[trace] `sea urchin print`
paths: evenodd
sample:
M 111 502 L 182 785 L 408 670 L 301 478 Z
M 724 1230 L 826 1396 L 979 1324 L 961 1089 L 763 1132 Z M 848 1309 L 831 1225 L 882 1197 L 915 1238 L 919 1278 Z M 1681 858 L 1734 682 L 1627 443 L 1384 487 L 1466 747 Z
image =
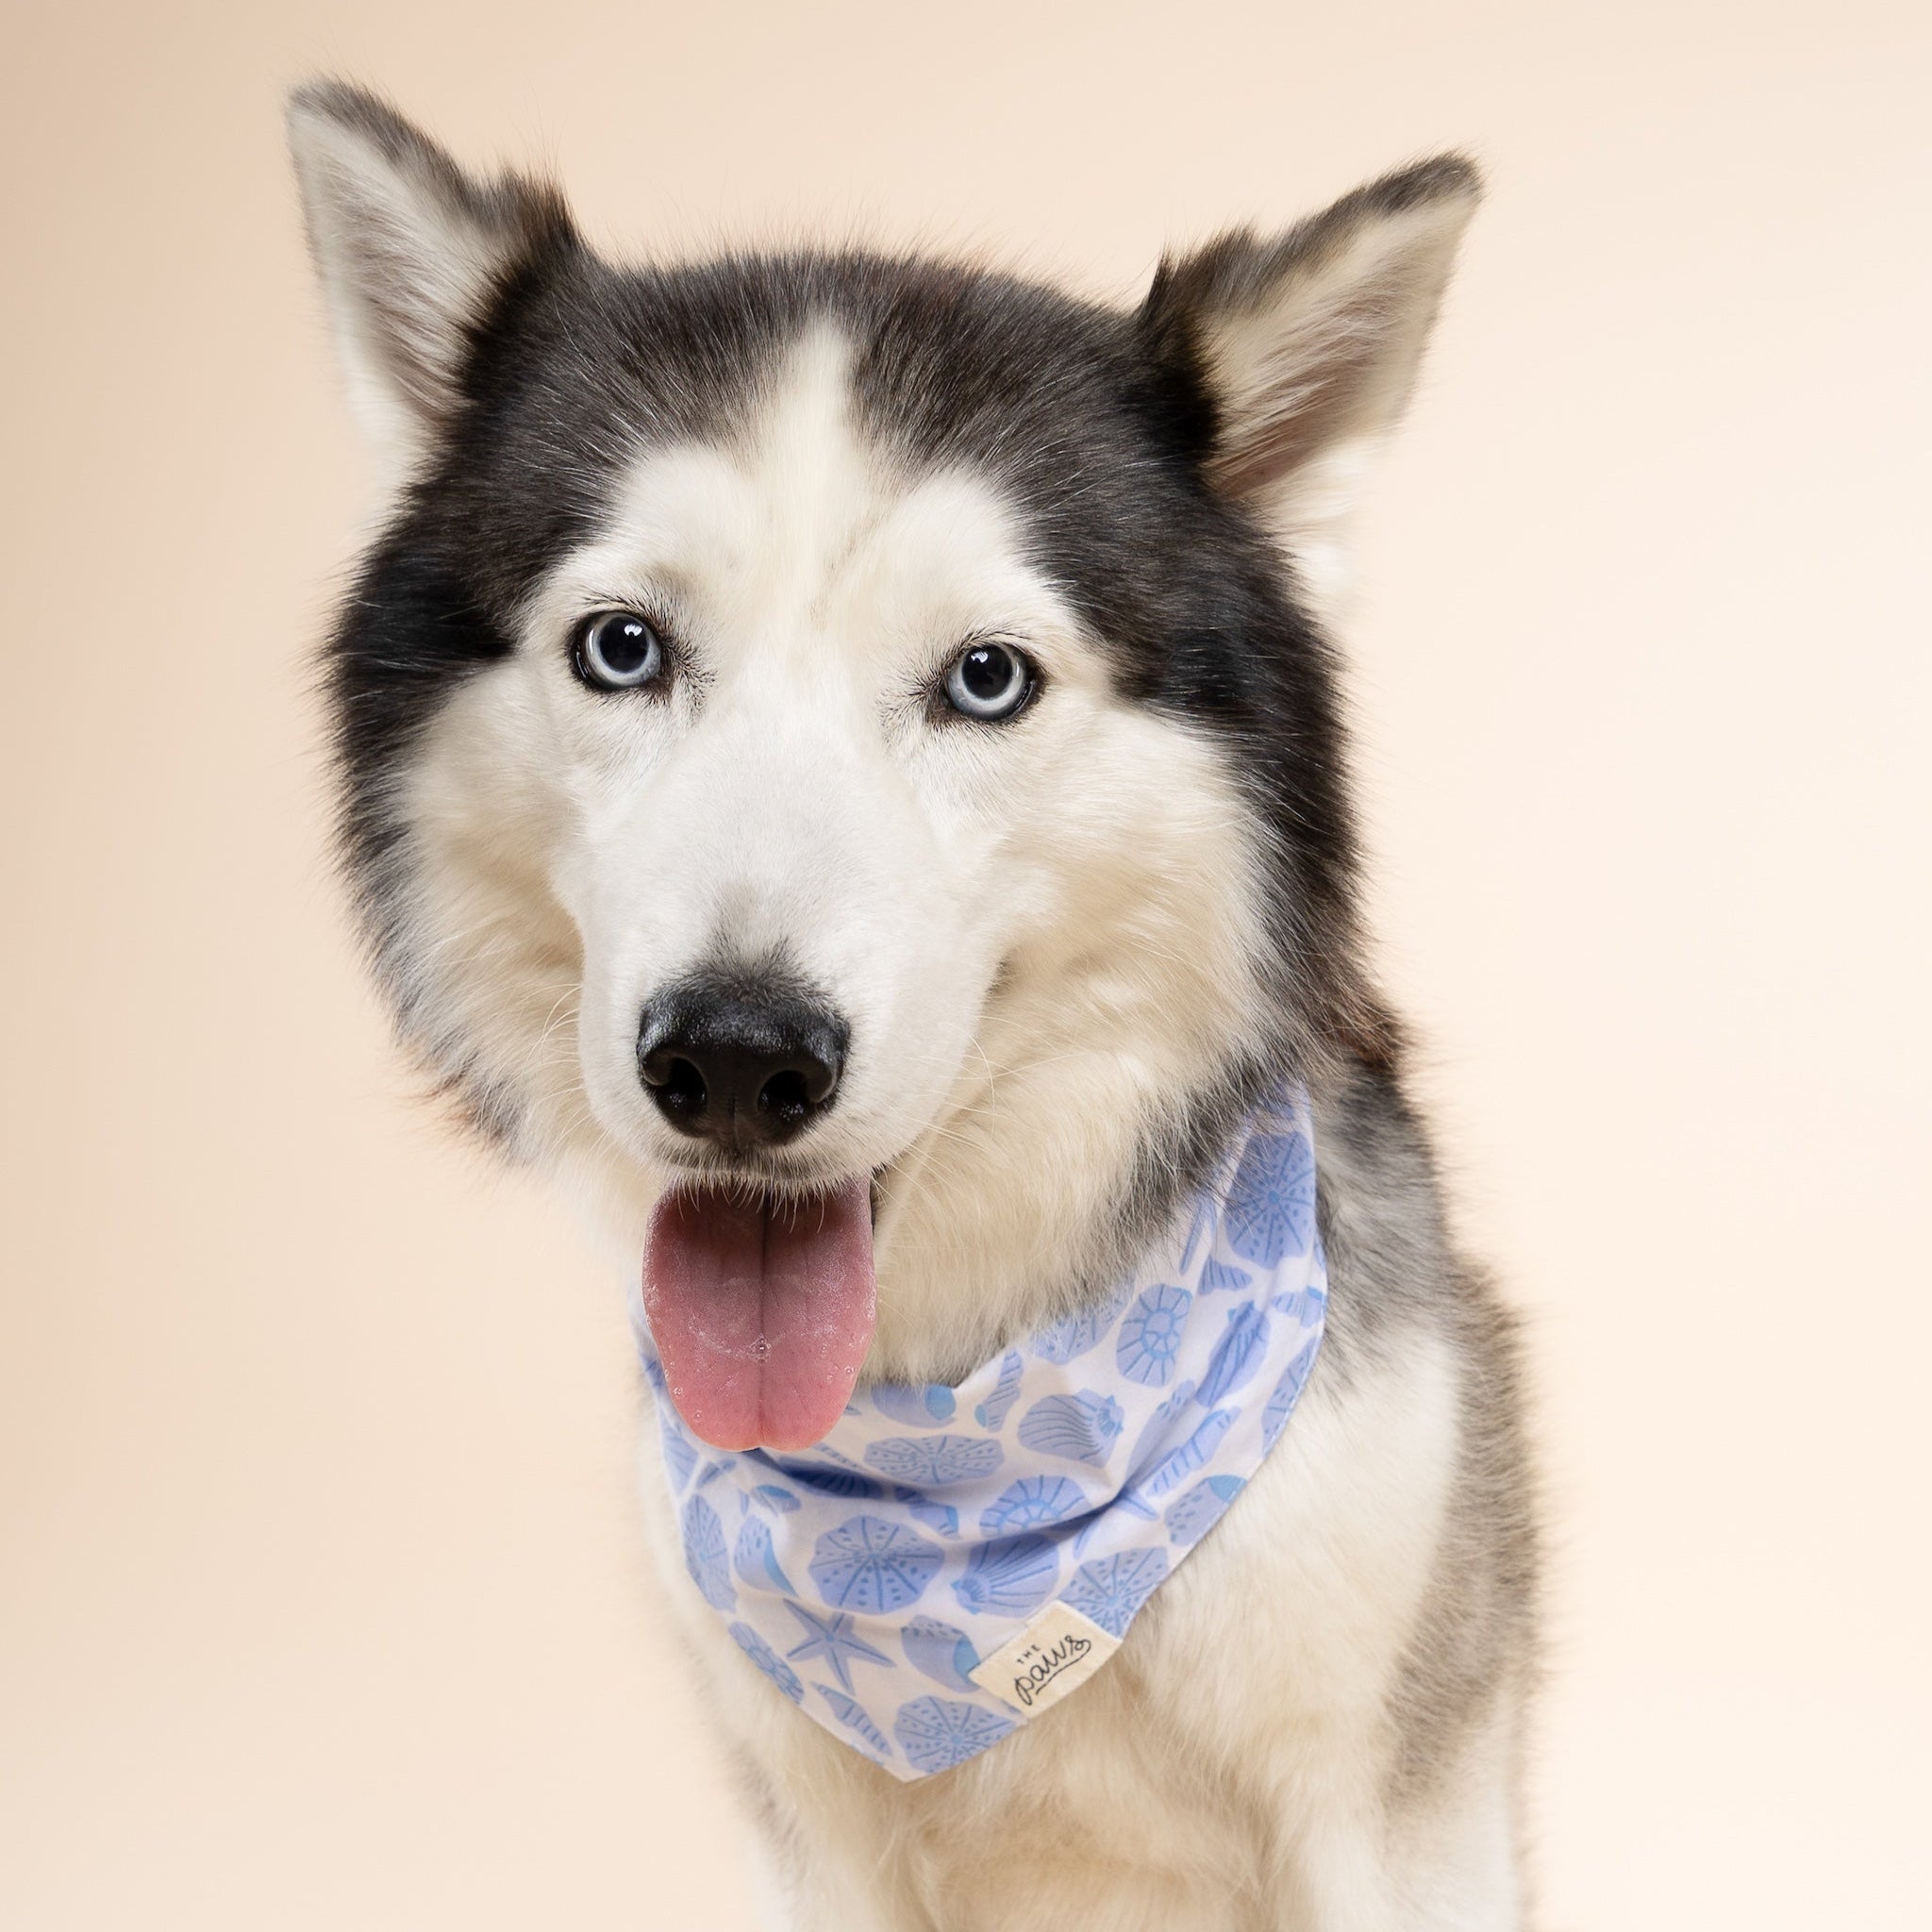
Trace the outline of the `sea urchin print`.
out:
M 944 1434 L 926 1437 L 889 1437 L 866 1446 L 863 1458 L 868 1465 L 899 1483 L 925 1489 L 990 1476 L 1004 1458 L 999 1443 L 975 1436 Z
M 1264 1267 L 1275 1266 L 1287 1256 L 1307 1253 L 1315 1230 L 1316 1179 L 1312 1151 L 1306 1136 L 1297 1131 L 1283 1136 L 1258 1135 L 1251 1139 L 1243 1154 L 1226 1204 L 1224 1223 L 1230 1246 L 1245 1259 Z
M 878 1516 L 859 1514 L 818 1538 L 809 1570 L 825 1602 L 841 1608 L 876 1614 L 897 1609 L 919 1600 L 944 1560 L 940 1547 L 904 1525 Z
M 709 1502 L 696 1495 L 687 1503 L 683 1515 L 683 1542 L 687 1568 L 704 1597 L 717 1609 L 729 1612 L 736 1608 L 736 1591 L 730 1577 L 728 1553 L 722 1522 Z
M 974 1705 L 925 1695 L 900 1707 L 893 1733 L 910 1763 L 921 1772 L 930 1774 L 949 1769 L 1003 1739 L 1014 1729 L 1013 1722 Z
M 1062 1600 L 1116 1637 L 1124 1636 L 1132 1618 L 1168 1573 L 1168 1559 L 1163 1551 L 1156 1548 L 1132 1550 L 1080 1565 Z

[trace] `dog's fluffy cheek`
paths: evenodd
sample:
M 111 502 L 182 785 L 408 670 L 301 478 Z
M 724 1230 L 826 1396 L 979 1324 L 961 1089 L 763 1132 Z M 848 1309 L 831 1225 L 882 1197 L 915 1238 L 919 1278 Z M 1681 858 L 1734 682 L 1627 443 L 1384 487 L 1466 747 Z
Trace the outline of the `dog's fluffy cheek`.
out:
M 1253 1041 L 1259 1019 L 1257 970 L 1265 941 L 1259 835 L 1221 751 L 1182 725 L 1123 707 L 1094 734 L 1080 771 L 1061 791 L 1050 824 L 1041 820 L 1021 847 L 1018 873 L 1033 880 L 1025 965 L 1030 978 L 1076 983 L 1081 1003 L 1112 1016 L 1123 1048 L 1162 1065 L 1212 1066 Z
M 546 708 L 519 660 L 508 660 L 478 673 L 454 690 L 427 727 L 394 803 L 400 838 L 377 917 L 392 937 L 393 981 L 404 1029 L 437 1076 L 490 1109 L 489 1122 L 519 1155 L 548 1165 L 600 1136 L 585 1114 L 575 1062 L 584 947 L 566 897 L 571 873 L 573 810 L 551 759 L 540 754 L 551 737 Z

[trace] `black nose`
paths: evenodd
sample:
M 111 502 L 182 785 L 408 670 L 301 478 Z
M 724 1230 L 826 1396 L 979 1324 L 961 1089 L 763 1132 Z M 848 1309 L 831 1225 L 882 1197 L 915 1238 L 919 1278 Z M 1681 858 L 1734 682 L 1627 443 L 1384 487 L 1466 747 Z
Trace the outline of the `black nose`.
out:
M 684 1134 L 711 1139 L 729 1153 L 780 1143 L 797 1135 L 829 1107 L 838 1088 L 849 1038 L 847 1024 L 805 991 L 782 979 L 708 973 L 684 980 L 654 996 L 642 1009 L 637 1048 L 640 1074 L 646 1091 L 667 1121 Z

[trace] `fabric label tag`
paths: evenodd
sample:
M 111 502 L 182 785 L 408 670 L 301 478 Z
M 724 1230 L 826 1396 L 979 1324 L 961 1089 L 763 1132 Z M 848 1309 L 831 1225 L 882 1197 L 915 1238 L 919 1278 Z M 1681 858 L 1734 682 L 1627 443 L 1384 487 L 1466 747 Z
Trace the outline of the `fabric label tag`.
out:
M 968 1673 L 974 1682 L 1010 1706 L 1030 1715 L 1051 1707 L 1084 1683 L 1115 1653 L 1122 1641 L 1081 1612 L 1060 1602 L 1048 1606 L 1024 1631 Z

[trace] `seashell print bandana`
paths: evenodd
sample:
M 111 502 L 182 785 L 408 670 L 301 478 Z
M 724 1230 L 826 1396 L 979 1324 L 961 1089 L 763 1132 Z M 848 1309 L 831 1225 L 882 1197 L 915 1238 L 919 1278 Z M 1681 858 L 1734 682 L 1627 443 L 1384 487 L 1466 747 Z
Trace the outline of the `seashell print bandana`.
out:
M 1201 1195 L 1105 1302 L 1057 1323 L 985 1364 L 958 1387 L 861 1386 L 827 1438 L 805 1453 L 720 1452 L 689 1434 L 668 1394 L 636 1290 L 631 1310 L 660 1426 L 664 1465 L 691 1580 L 749 1661 L 812 1721 L 903 1781 L 942 1772 L 988 1748 L 1087 1680 L 1113 1653 L 1140 1607 L 1219 1519 L 1280 1436 L 1311 1369 L 1323 1333 L 1326 1276 L 1316 1227 L 1316 1174 L 1307 1097 L 1294 1092 L 1264 1108 Z

